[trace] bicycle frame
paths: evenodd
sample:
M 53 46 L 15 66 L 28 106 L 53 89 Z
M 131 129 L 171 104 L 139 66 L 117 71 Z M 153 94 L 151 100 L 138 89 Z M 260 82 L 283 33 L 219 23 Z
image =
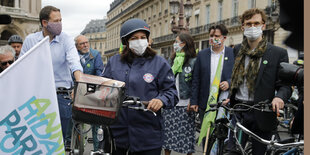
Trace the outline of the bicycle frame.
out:
M 271 140 L 266 140 L 260 137 L 254 133 L 252 132 L 242 125 L 241 124 L 240 122 L 237 122 L 236 125 L 237 128 L 241 128 L 240 129 L 251 137 L 263 144 L 267 145 L 271 148 L 275 148 L 273 149 L 275 150 L 279 149 L 284 148 L 299 147 L 304 145 L 304 141 L 289 143 L 284 144 L 278 143 L 274 140 L 273 139 Z M 234 133 L 236 137 L 236 132 L 234 132 Z M 244 153 L 244 149 L 242 152 Z M 235 129 L 234 131 L 236 131 Z M 243 149 L 242 147 L 241 149 Z

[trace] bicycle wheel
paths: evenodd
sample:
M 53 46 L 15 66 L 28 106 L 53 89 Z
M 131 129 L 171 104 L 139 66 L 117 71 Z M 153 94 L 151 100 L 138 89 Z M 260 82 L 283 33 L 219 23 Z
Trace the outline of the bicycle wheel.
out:
M 71 150 L 74 155 L 83 155 L 84 149 L 84 137 L 82 133 L 83 128 L 83 124 L 81 123 L 75 123 L 73 128 L 72 129 L 71 146 Z

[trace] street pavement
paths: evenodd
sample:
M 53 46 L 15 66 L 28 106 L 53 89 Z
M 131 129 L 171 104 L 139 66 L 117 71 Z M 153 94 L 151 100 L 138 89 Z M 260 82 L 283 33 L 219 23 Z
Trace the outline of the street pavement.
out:
M 86 143 L 84 154 L 85 155 L 90 155 L 91 151 L 93 148 L 93 147 L 92 143 Z M 203 153 L 202 146 L 197 146 L 196 144 L 195 148 L 196 152 L 192 154 L 195 155 L 202 155 Z M 289 137 L 291 136 L 289 135 L 285 132 L 278 132 L 280 133 L 280 137 L 284 139 L 288 138 Z M 185 155 L 180 153 L 174 152 L 172 151 L 171 155 Z M 87 137 L 92 137 L 91 131 L 89 131 L 87 135 Z M 280 131 L 284 131 L 286 130 L 280 127 L 279 130 Z M 196 137 L 197 139 L 199 135 L 200 134 L 196 132 Z M 91 126 L 87 125 L 86 128 L 87 129 Z M 164 155 L 164 151 L 163 150 L 161 154 Z M 69 154 L 67 153 L 66 153 L 67 155 Z

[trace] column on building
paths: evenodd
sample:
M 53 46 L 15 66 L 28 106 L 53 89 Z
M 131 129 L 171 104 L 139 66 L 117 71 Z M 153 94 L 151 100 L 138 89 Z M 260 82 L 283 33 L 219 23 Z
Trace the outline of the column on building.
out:
M 14 7 L 16 8 L 20 8 L 19 5 L 19 0 L 14 0 Z

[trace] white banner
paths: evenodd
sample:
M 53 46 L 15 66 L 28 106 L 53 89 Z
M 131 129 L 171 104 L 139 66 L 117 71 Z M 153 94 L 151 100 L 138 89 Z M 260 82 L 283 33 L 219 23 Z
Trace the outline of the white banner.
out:
M 54 81 L 54 77 L 49 42 L 49 38 L 46 37 L 32 48 L 25 54 L 0 74 L 0 134 L 0 154 L 65 154 L 57 100 L 56 90 Z

